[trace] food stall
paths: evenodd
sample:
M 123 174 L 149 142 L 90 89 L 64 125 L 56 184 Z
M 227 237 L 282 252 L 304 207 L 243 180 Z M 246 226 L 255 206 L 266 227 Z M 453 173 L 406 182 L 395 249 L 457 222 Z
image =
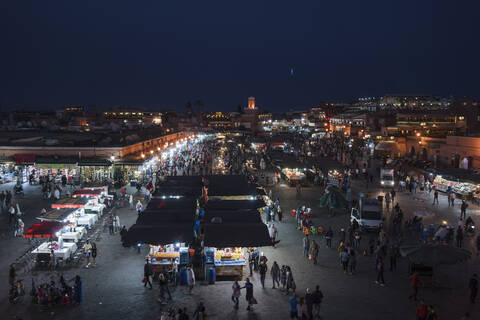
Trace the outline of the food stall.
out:
M 32 253 L 36 255 L 46 254 L 50 254 L 52 250 L 53 250 L 56 257 L 65 260 L 70 258 L 71 256 L 77 249 L 75 242 L 64 242 L 62 236 L 61 230 L 67 225 L 63 222 L 51 221 L 43 221 L 33 225 L 25 231 L 23 237 L 28 238 L 45 238 L 51 240 L 43 243 L 33 250 Z M 52 240 L 56 238 L 56 242 Z
M 46 221 L 63 223 L 64 227 L 58 231 L 62 236 L 63 239 L 69 241 L 78 242 L 87 232 L 86 228 L 78 224 L 77 221 L 81 209 L 75 208 L 57 208 L 49 211 L 44 215 L 36 218 L 42 221 Z
M 65 260 L 69 259 L 72 255 L 77 250 L 77 246 L 75 242 L 63 242 L 60 240 L 58 241 L 50 241 L 42 243 L 42 244 L 31 252 L 34 254 L 50 254 L 52 249 L 56 257 Z
M 67 209 L 65 208 L 74 209 L 83 209 L 85 206 L 89 201 L 87 198 L 66 198 L 58 200 L 50 206 L 54 209 Z
M 296 168 L 284 168 L 280 171 L 285 178 L 289 184 L 294 185 L 302 182 L 305 178 L 305 176 L 304 169 Z
M 86 189 L 76 190 L 72 195 L 73 198 L 82 197 L 99 197 L 107 194 L 103 188 L 97 188 L 95 189 Z
M 108 195 L 104 188 L 97 188 L 93 189 L 84 189 L 75 191 L 72 195 L 72 198 L 76 199 L 79 198 L 86 198 L 90 200 L 85 204 L 83 208 L 85 213 L 89 214 L 90 213 L 94 213 L 100 216 L 102 215 L 105 208 L 106 207 L 104 203 L 105 202 L 105 198 L 109 197 L 113 198 L 112 196 Z
M 456 194 L 462 197 L 471 198 L 474 200 L 477 200 L 475 198 L 479 197 L 480 187 L 480 176 L 476 174 L 471 174 L 463 173 L 463 175 L 459 175 L 437 174 L 433 182 L 433 186 L 438 190 L 444 192 L 452 191 Z
M 234 276 L 243 277 L 243 269 L 246 264 L 245 248 L 252 247 L 271 245 L 271 240 L 269 237 L 267 226 L 261 222 L 254 223 L 237 221 L 237 223 L 233 222 L 205 223 L 203 227 L 204 231 L 205 260 L 206 262 L 205 266 L 207 271 L 213 265 L 217 276 Z
M 83 209 L 70 209 L 65 208 L 61 209 L 54 209 L 49 211 L 44 215 L 36 218 L 42 221 L 57 221 L 61 222 L 68 223 L 74 226 L 84 226 L 88 228 L 90 227 L 98 221 L 98 216 L 95 214 L 88 214 L 84 213 Z
M 215 248 L 205 248 L 206 263 L 213 263 L 217 276 L 236 276 L 243 277 L 243 269 L 246 264 L 245 249 L 246 248 L 236 247 L 233 248 L 223 248 L 219 249 Z
M 177 244 L 161 245 L 150 245 L 149 253 L 146 258 L 149 260 L 152 266 L 152 271 L 156 274 L 163 272 L 167 272 L 171 270 L 174 265 L 188 265 L 190 258 L 189 260 L 190 253 L 188 248 L 185 243 L 175 243 Z
M 343 174 L 340 170 L 336 169 L 330 169 L 328 170 L 327 183 L 335 186 L 339 186 L 340 181 L 343 179 Z

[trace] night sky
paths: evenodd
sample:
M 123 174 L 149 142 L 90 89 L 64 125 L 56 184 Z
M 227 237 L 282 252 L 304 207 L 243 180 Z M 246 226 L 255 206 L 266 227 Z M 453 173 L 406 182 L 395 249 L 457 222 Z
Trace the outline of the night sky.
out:
M 120 105 L 167 108 L 183 111 L 187 100 L 203 99 L 208 110 L 235 110 L 238 104 L 246 105 L 248 96 L 254 95 L 259 106 L 272 112 L 293 109 L 306 109 L 326 99 L 349 99 L 361 96 L 380 96 L 386 93 L 428 93 L 446 96 L 479 96 L 480 56 L 480 1 L 409 0 L 397 1 L 326 0 L 270 1 L 163 0 L 25 1 L 0 1 L 0 104 L 5 108 L 57 108 L 66 105 L 95 105 L 101 107 Z

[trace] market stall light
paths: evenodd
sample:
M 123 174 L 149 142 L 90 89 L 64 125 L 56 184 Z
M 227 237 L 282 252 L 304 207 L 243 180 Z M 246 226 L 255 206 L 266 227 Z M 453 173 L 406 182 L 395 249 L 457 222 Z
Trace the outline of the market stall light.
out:
M 152 155 L 154 151 L 152 150 L 150 150 L 150 152 Z
M 112 155 L 110 158 L 111 161 L 114 161 L 115 159 L 116 158 Z
M 141 156 L 141 158 L 145 158 L 145 154 L 142 153 Z

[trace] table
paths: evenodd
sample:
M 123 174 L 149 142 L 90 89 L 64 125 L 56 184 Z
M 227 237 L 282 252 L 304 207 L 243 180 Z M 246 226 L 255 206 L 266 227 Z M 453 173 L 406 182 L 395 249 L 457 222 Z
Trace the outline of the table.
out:
M 59 249 L 55 250 L 54 251 L 55 256 L 64 260 L 69 259 L 73 252 L 74 252 L 78 249 L 75 243 L 65 243 L 64 241 L 64 247 Z M 55 242 L 45 242 L 31 252 L 34 254 L 50 254 L 51 250 L 49 246 Z
M 98 219 L 97 215 L 93 214 L 86 214 L 83 216 L 81 216 L 77 218 L 76 219 L 78 225 L 86 225 L 89 227 L 93 225 Z
M 65 232 L 61 234 L 61 237 L 65 240 L 73 240 L 74 242 L 78 242 L 82 237 L 82 233 L 80 232 Z
M 91 212 L 97 213 L 102 216 L 105 205 L 101 204 L 88 204 L 84 206 L 85 213 L 93 213 Z

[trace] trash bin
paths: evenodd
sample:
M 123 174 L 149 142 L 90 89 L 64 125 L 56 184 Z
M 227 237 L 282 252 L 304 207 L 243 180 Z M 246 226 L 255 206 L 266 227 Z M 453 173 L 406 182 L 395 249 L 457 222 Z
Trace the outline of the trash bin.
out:
M 186 269 L 183 268 L 179 270 L 180 280 L 180 285 L 187 285 L 187 274 Z
M 215 284 L 216 278 L 216 271 L 214 267 L 210 267 L 207 274 L 207 278 L 208 284 Z

